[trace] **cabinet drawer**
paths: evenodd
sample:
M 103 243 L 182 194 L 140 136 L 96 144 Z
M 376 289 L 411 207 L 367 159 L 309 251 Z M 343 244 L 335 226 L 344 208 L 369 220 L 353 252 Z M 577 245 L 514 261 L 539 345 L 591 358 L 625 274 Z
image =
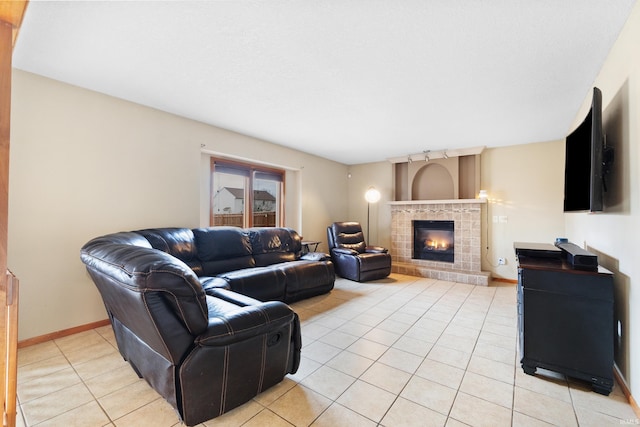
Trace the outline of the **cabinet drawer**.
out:
M 526 290 L 536 290 L 571 296 L 579 296 L 585 298 L 595 299 L 613 303 L 614 294 L 613 289 L 613 280 L 611 275 L 588 272 L 583 272 L 571 273 L 556 271 L 548 271 L 532 269 L 522 269 L 519 273 L 519 286 Z

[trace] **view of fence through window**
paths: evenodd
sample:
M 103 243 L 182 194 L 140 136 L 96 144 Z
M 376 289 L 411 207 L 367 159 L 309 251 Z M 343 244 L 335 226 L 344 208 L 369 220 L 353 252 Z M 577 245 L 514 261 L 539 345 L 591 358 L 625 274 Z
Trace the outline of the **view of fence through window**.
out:
M 211 225 L 225 225 L 241 227 L 260 226 L 283 226 L 281 211 L 283 204 L 283 188 L 284 172 L 259 167 L 245 164 L 223 162 L 212 159 L 212 181 L 211 210 L 210 221 Z

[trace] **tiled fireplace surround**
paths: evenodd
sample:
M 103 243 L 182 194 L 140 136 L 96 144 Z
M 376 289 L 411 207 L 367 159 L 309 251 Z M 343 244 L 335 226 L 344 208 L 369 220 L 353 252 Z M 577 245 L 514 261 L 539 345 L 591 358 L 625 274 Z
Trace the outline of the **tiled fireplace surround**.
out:
M 487 286 L 490 280 L 490 273 L 481 271 L 481 227 L 482 207 L 486 202 L 478 199 L 459 199 L 461 200 L 413 201 L 406 201 L 390 202 L 391 212 L 391 241 L 392 271 L 398 273 L 470 284 Z M 413 248 L 412 220 L 453 220 L 455 244 L 454 255 L 454 263 L 439 262 L 412 258 Z

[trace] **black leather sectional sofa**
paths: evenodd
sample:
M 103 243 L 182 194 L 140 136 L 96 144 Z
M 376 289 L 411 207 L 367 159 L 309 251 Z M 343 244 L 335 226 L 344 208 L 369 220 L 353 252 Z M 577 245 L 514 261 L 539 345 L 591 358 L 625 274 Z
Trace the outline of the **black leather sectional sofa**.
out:
M 200 229 L 164 228 L 115 233 L 93 239 L 81 248 L 81 258 L 101 294 L 114 331 L 120 353 L 128 361 L 139 376 L 144 379 L 174 407 L 185 424 L 194 425 L 220 415 L 242 404 L 282 380 L 287 373 L 295 373 L 299 365 L 301 344 L 299 320 L 295 312 L 285 303 L 328 292 L 333 288 L 335 278 L 334 267 L 327 254 L 301 254 L 301 238 L 294 230 L 283 228 L 256 228 L 214 227 Z

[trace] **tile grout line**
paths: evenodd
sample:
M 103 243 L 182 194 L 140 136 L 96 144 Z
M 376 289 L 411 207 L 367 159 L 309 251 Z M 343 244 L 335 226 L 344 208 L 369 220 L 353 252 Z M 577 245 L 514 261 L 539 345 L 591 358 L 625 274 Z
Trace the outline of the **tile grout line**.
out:
M 357 381 L 361 381 L 374 387 L 379 388 L 384 391 L 388 393 L 388 390 L 383 389 L 374 384 L 372 384 L 369 382 L 361 378 L 373 365 L 373 364 L 377 363 L 382 355 L 388 351 L 388 349 L 392 348 L 392 345 L 387 345 L 379 343 L 372 341 L 378 344 L 385 345 L 385 347 L 388 347 L 386 351 L 380 355 L 377 359 L 373 360 L 374 359 L 369 359 L 373 362 L 371 366 L 364 371 L 360 376 L 356 377 L 354 377 L 355 379 L 354 383 L 353 383 L 346 389 L 335 399 L 330 399 L 332 400 L 332 404 L 335 403 L 339 405 L 341 404 L 336 401 Z M 380 421 L 376 421 L 370 418 L 369 416 L 358 413 L 358 414 L 370 420 L 375 423 L 379 426 L 382 421 L 395 402 L 397 401 L 398 397 L 400 397 L 401 390 L 400 392 L 395 394 L 395 397 L 393 401 L 389 407 L 385 412 L 380 419 Z M 379 321 L 375 326 L 371 326 L 371 328 L 374 329 L 379 325 L 385 320 L 389 318 L 391 315 L 395 314 L 398 310 L 406 305 L 406 303 L 400 307 L 396 309 L 382 320 Z M 423 289 L 420 293 L 421 294 L 425 291 L 430 288 L 440 280 L 434 279 L 432 280 L 434 280 L 427 288 Z M 319 418 L 323 415 L 322 414 L 332 405 L 330 405 L 322 411 L 318 415 L 314 420 L 313 422 L 314 422 Z M 447 290 L 447 291 L 442 294 L 436 301 L 440 300 L 453 286 L 452 284 Z M 403 288 L 398 290 L 392 294 L 396 294 L 398 293 L 403 289 L 410 286 L 412 284 L 408 284 L 404 286 L 403 287 Z M 375 304 L 370 307 L 370 309 L 376 307 L 384 302 L 380 302 L 376 304 Z M 341 350 L 339 354 L 345 351 L 352 353 L 347 348 L 343 349 L 339 349 Z M 421 315 L 417 320 L 412 323 L 412 326 L 420 319 L 423 317 Z M 404 337 L 404 333 L 394 341 L 394 343 L 398 341 L 403 335 Z M 327 366 L 328 361 L 324 363 L 323 362 L 322 366 Z M 350 408 L 346 408 L 353 412 L 357 413 L 357 412 Z M 360 339 L 365 339 L 363 335 L 357 338 Z M 406 382 L 408 383 L 413 376 L 415 374 L 411 374 L 411 375 L 410 379 Z M 367 358 L 367 357 L 360 355 L 356 353 L 353 353 L 359 356 Z M 334 358 L 338 356 L 337 354 L 336 356 L 332 357 L 329 361 L 334 359 Z M 412 283 L 416 283 L 419 279 L 414 280 L 416 281 L 410 282 Z M 387 365 L 382 362 L 379 362 L 386 366 L 390 365 Z M 429 309 L 428 308 L 425 312 L 426 315 L 426 313 Z M 329 335 L 328 334 L 328 333 L 324 335 L 323 336 Z M 406 387 L 406 383 L 403 388 Z M 364 325 L 366 326 L 370 326 L 371 325 Z M 391 366 L 390 366 L 391 368 L 395 368 Z M 350 375 L 345 373 L 345 375 Z M 432 303 L 431 308 L 433 305 Z M 358 321 L 353 320 L 356 322 Z M 367 340 L 370 341 L 372 340 Z M 329 345 L 331 344 L 326 344 Z M 328 396 L 323 396 L 326 397 Z
M 451 416 L 452 410 L 461 388 L 463 382 L 467 372 L 471 358 L 479 340 L 480 335 L 485 324 L 487 316 L 491 306 L 491 302 L 488 306 L 483 318 L 481 327 L 477 337 L 476 337 L 474 345 L 471 351 L 471 355 L 464 369 L 463 376 L 457 388 L 450 408 L 447 415 L 447 420 L 451 418 L 462 423 L 462 421 L 456 419 Z M 491 300 L 493 302 L 495 295 L 497 291 L 494 290 Z M 472 290 L 469 295 L 474 292 Z M 469 298 L 467 297 L 465 301 Z

